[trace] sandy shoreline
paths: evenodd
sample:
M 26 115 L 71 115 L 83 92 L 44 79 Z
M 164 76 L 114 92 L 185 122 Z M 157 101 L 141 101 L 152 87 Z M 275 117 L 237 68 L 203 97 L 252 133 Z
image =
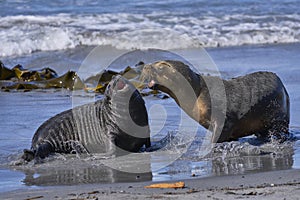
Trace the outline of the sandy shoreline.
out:
M 227 199 L 300 199 L 300 170 L 293 170 L 287 170 L 275 171 L 241 175 L 200 178 L 185 180 L 185 188 L 181 189 L 146 189 L 143 187 L 150 184 L 153 182 L 131 183 L 99 184 L 69 186 L 65 186 L 45 187 L 41 189 L 24 189 L 7 192 L 0 194 L 0 199 L 87 199 L 170 199 Z

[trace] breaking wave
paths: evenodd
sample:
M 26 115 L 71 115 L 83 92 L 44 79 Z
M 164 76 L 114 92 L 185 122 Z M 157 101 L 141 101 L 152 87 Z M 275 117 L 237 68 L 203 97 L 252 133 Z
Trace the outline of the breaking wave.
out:
M 101 14 L 58 14 L 45 16 L 39 15 L 20 15 L 0 17 L 0 39 L 1 43 L 0 54 L 1 57 L 27 54 L 38 51 L 47 51 L 69 49 L 81 45 L 109 45 L 121 49 L 135 49 L 158 48 L 169 50 L 176 49 L 199 47 L 236 46 L 250 44 L 283 43 L 292 43 L 300 41 L 300 14 L 280 15 L 251 15 L 231 14 L 219 16 L 206 15 L 197 17 L 166 12 L 154 12 L 146 14 L 117 13 Z

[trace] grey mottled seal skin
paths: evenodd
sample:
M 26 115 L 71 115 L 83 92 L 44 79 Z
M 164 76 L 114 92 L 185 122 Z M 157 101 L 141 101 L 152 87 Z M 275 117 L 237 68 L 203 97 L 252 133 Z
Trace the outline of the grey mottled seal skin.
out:
M 203 76 L 196 73 L 183 63 L 179 61 L 166 60 L 153 63 L 145 66 L 140 77 L 142 81 L 148 81 L 149 85 L 170 95 L 187 114 L 206 128 L 212 130 L 213 134 L 212 142 L 220 142 L 237 140 L 238 138 L 254 134 L 261 138 L 268 139 L 272 136 L 280 140 L 285 140 L 288 136 L 289 120 L 290 116 L 289 112 L 290 106 L 288 94 L 282 82 L 276 74 L 269 72 L 258 72 L 235 78 L 228 80 L 223 80 L 218 77 L 210 76 Z M 186 81 L 191 86 L 196 98 L 192 98 L 190 93 L 187 93 L 183 83 L 178 82 L 179 76 L 183 76 Z M 223 83 L 225 91 L 223 96 L 219 95 L 220 90 L 218 82 Z M 212 108 L 217 113 L 213 119 Z M 226 105 L 226 110 L 222 109 L 221 103 Z M 220 125 L 223 117 L 224 126 Z M 213 86 L 208 89 L 207 83 Z M 212 102 L 219 102 L 213 105 Z
M 29 161 L 35 158 L 44 158 L 53 152 L 64 153 L 115 153 L 127 151 L 132 152 L 138 152 L 143 145 L 150 148 L 150 130 L 148 124 L 148 117 L 144 102 L 140 94 L 132 84 L 127 80 L 120 76 L 115 76 L 108 85 L 103 99 L 92 103 L 76 107 L 61 113 L 49 119 L 40 126 L 34 135 L 32 141 L 32 145 L 30 150 L 24 150 L 23 160 Z

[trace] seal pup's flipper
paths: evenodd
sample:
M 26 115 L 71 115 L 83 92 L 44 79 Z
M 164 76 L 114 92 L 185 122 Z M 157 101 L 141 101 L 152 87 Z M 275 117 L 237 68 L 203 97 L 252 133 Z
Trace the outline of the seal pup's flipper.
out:
M 36 150 L 34 150 L 24 149 L 24 153 L 21 158 L 28 162 L 29 162 L 35 159 L 35 163 L 40 163 L 41 161 L 41 159 L 43 159 L 48 156 L 52 151 L 53 153 L 53 148 L 51 144 L 47 142 L 40 144 Z
M 23 154 L 21 158 L 26 161 L 29 162 L 34 159 L 35 155 L 34 151 L 28 149 L 24 149 L 23 152 Z
M 53 147 L 50 143 L 46 142 L 45 142 L 41 144 L 40 144 L 37 149 L 35 154 L 35 158 L 39 158 L 43 159 L 49 155 L 50 153 L 54 152 Z

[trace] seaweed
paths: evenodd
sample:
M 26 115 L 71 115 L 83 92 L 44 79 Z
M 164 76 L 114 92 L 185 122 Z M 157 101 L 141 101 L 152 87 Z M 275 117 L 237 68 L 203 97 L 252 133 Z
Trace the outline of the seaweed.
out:
M 135 65 L 134 67 L 128 66 L 124 69 L 120 71 L 116 71 L 108 69 L 102 71 L 90 77 L 83 81 L 76 72 L 72 71 L 67 71 L 64 75 L 59 76 L 57 72 L 51 68 L 47 67 L 36 70 L 27 69 L 19 64 L 15 66 L 11 69 L 7 68 L 0 60 L 0 86 L 1 90 L 6 92 L 17 91 L 23 91 L 25 92 L 37 89 L 64 88 L 70 90 L 83 90 L 87 92 L 91 92 L 103 94 L 108 84 L 111 80 L 113 76 L 117 75 L 121 75 L 130 81 L 140 91 L 143 96 L 154 95 L 161 99 L 169 97 L 165 95 L 156 90 L 144 89 L 148 87 L 146 84 L 140 81 L 140 75 L 144 65 L 142 61 Z
M 59 76 L 54 69 L 48 68 L 43 68 L 39 70 L 32 70 L 26 69 L 21 65 L 19 64 L 10 69 L 4 66 L 4 65 L 0 60 L 0 86 L 2 90 L 8 92 L 12 90 L 23 90 L 27 91 L 35 89 L 61 88 L 64 88 L 72 90 L 75 89 L 82 89 L 86 86 L 74 71 L 69 71 L 62 75 L 63 76 Z

